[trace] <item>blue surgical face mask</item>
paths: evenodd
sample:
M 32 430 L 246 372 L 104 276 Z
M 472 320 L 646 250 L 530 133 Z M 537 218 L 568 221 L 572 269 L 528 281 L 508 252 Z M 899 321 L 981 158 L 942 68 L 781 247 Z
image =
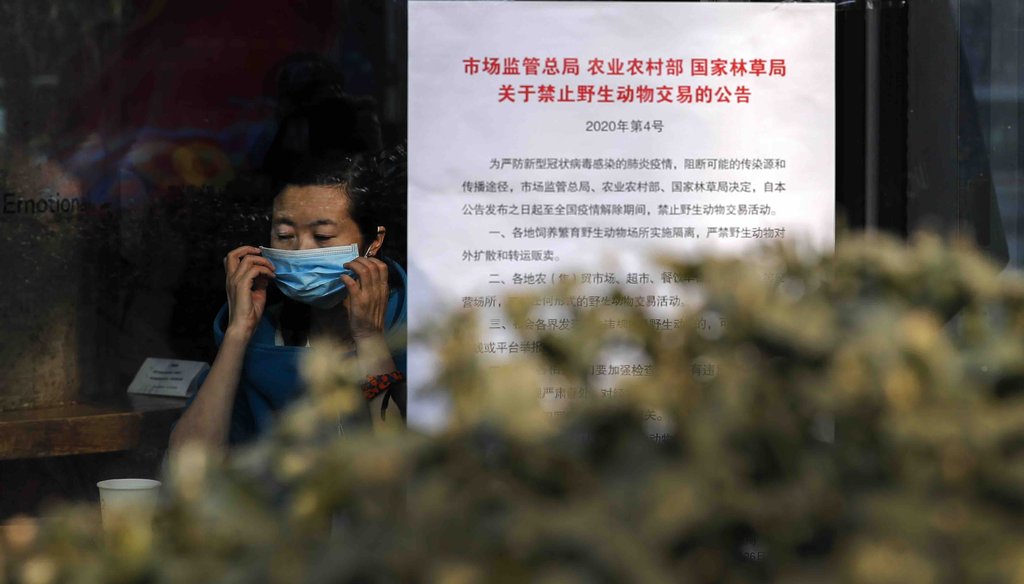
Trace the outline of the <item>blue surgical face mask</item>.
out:
M 359 258 L 357 244 L 305 250 L 286 250 L 261 247 L 262 253 L 274 266 L 276 276 L 275 281 L 279 289 L 289 298 L 322 309 L 332 308 L 341 302 L 348 293 L 340 275 L 346 274 L 352 276 L 353 272 L 342 265 Z

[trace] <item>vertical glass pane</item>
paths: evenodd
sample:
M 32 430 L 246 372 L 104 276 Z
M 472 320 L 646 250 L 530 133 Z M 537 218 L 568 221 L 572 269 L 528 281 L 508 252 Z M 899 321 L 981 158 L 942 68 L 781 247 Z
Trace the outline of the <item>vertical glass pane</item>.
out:
M 1024 265 L 1024 207 L 1021 203 L 1022 189 L 1022 161 L 1021 138 L 1023 73 L 1022 52 L 1024 36 L 1024 6 L 1013 0 L 962 0 L 954 5 L 958 13 L 964 57 L 962 67 L 966 68 L 970 85 L 977 107 L 978 128 L 983 141 L 978 144 L 963 144 L 969 148 L 974 146 L 984 149 L 988 156 L 992 186 L 997 199 L 1002 228 L 1006 236 L 1010 263 L 1017 267 Z

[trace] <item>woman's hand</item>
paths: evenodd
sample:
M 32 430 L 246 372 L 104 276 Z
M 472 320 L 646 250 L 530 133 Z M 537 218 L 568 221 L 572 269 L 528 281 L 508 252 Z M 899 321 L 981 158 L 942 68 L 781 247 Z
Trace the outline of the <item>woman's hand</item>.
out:
M 227 331 L 242 335 L 248 341 L 263 315 L 266 304 L 268 284 L 275 276 L 273 264 L 267 259 L 261 256 L 259 248 L 251 246 L 242 246 L 231 251 L 224 259 L 229 316 Z
M 357 279 L 345 274 L 341 278 L 349 292 L 343 303 L 348 313 L 352 336 L 355 341 L 383 334 L 385 317 L 389 293 L 387 265 L 381 260 L 370 257 L 361 257 L 343 265 L 356 273 Z

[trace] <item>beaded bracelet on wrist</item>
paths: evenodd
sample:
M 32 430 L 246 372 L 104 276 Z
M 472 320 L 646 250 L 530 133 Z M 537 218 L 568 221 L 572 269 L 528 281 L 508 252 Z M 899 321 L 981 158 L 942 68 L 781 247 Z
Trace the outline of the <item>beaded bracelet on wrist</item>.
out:
M 393 385 L 404 381 L 404 375 L 398 370 L 389 373 L 373 376 L 367 376 L 367 379 L 363 386 L 363 393 L 365 398 L 369 400 L 386 391 Z

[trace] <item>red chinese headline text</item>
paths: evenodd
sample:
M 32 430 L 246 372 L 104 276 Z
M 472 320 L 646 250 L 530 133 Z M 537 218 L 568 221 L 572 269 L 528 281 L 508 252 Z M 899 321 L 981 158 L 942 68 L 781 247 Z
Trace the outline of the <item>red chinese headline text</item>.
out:
M 556 58 L 552 57 L 468 57 L 463 60 L 463 74 L 509 77 L 554 76 L 658 77 L 733 78 L 787 77 L 787 64 L 785 59 L 700 58 L 696 59 L 654 58 L 599 58 L 581 59 L 573 57 Z M 744 85 L 671 85 L 662 83 L 633 85 L 611 84 L 556 84 L 541 83 L 504 83 L 498 89 L 498 103 L 734 103 L 750 103 L 751 89 Z

